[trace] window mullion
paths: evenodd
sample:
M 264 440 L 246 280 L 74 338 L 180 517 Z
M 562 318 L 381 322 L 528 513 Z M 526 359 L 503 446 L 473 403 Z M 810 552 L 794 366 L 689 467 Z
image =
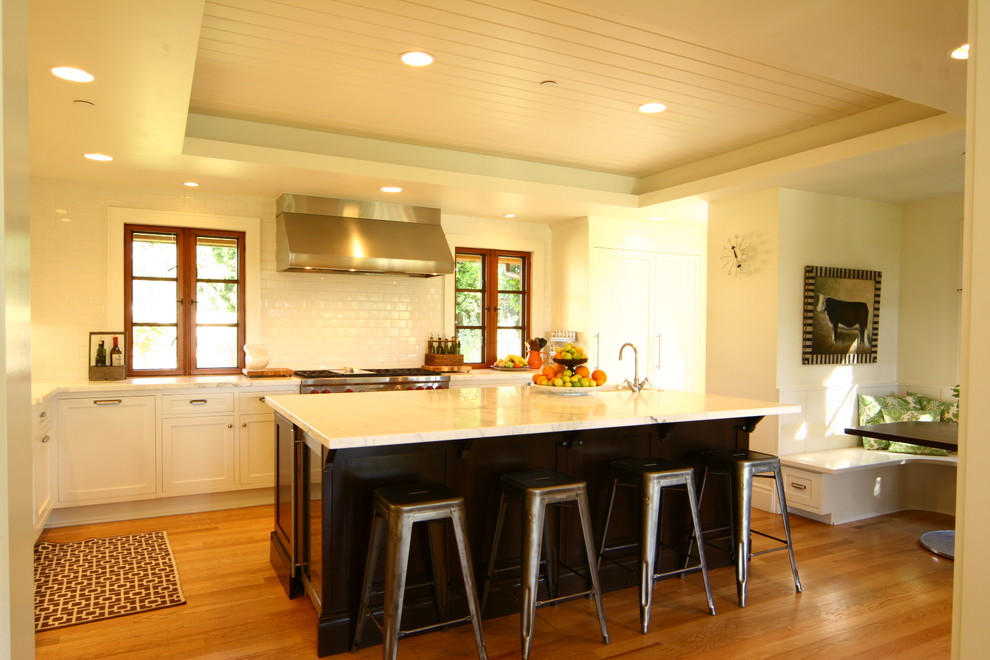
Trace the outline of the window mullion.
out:
M 179 340 L 179 354 L 183 360 L 183 368 L 186 375 L 192 372 L 196 365 L 195 358 L 196 351 L 195 328 L 196 271 L 195 266 L 195 235 L 191 231 L 182 229 L 180 239 L 181 243 L 179 269 L 183 303 L 180 309 L 181 314 Z
M 486 307 L 487 313 L 485 333 L 486 357 L 486 362 L 492 365 L 498 358 L 498 344 L 497 340 L 498 324 L 498 287 L 497 260 L 493 253 L 489 253 L 485 260 L 485 294 L 487 298 L 487 303 Z

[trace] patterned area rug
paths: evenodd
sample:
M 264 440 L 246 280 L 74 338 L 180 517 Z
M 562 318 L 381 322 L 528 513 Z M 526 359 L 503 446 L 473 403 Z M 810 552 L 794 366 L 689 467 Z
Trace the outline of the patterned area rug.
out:
M 185 601 L 166 531 L 155 531 L 107 538 L 94 538 L 68 543 L 39 542 L 35 548 L 35 632 L 181 605 Z

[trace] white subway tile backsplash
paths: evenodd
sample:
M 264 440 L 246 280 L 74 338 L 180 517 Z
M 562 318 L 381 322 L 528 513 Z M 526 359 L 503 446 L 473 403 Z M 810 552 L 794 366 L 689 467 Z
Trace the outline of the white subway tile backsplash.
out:
M 361 367 L 421 365 L 427 337 L 443 327 L 444 278 L 425 279 L 378 276 L 283 273 L 275 271 L 275 200 L 245 196 L 174 193 L 150 190 L 136 190 L 49 180 L 33 180 L 31 196 L 33 330 L 36 334 L 33 368 L 34 378 L 87 378 L 88 332 L 110 329 L 107 293 L 107 208 L 119 207 L 261 218 L 260 326 L 253 334 L 270 348 L 271 365 L 301 368 L 360 363 Z

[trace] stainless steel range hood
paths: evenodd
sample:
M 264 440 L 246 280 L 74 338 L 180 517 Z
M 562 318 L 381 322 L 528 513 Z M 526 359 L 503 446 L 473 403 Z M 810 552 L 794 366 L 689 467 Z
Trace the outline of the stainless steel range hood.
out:
M 276 207 L 277 233 L 277 269 L 281 271 L 383 274 L 429 277 L 454 273 L 454 260 L 441 227 L 439 209 L 387 203 L 326 198 L 285 193 L 278 198 Z

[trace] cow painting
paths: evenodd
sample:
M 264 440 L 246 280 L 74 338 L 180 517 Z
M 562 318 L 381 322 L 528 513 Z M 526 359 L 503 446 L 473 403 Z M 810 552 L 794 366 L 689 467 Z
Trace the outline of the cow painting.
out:
M 867 344 L 867 331 L 870 311 L 868 305 L 863 302 L 842 300 L 830 297 L 823 294 L 818 294 L 818 303 L 815 311 L 824 312 L 832 329 L 832 338 L 834 343 L 838 342 L 839 326 L 849 329 L 858 329 L 859 339 L 861 343 Z

